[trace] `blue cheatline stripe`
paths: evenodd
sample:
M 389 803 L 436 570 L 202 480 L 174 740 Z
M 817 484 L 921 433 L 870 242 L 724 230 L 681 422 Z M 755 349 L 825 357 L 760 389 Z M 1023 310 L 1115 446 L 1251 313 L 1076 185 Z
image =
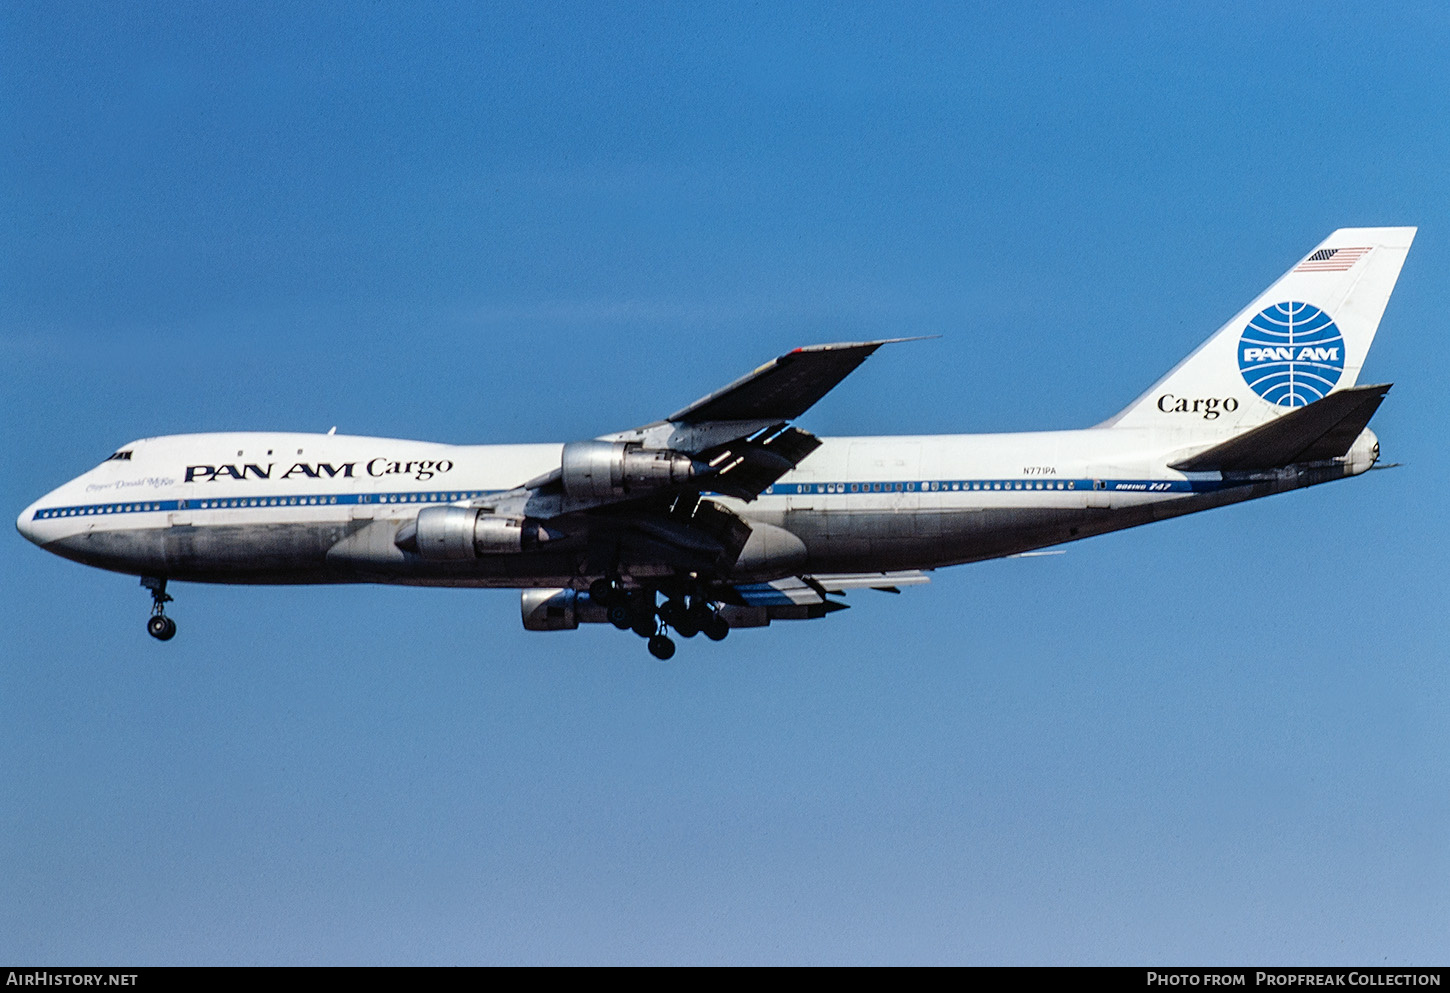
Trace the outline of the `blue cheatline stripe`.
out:
M 1234 484 L 1218 480 L 1186 480 L 1032 479 L 780 483 L 767 487 L 764 495 L 871 495 L 881 493 L 919 493 L 1029 491 L 1056 492 L 1104 490 L 1117 492 L 1182 493 L 1214 491 Z M 71 517 L 159 512 L 286 508 L 302 506 L 421 504 L 442 504 L 490 496 L 507 491 L 450 490 L 418 492 L 315 494 L 289 496 L 196 498 L 185 500 L 152 500 L 120 501 L 38 509 L 31 515 L 34 520 Z
M 37 510 L 32 516 L 33 520 L 80 516 L 105 515 L 125 513 L 138 513 L 160 511 L 173 511 L 178 509 L 179 500 L 160 501 L 152 500 L 117 503 L 48 508 Z
M 497 491 L 464 490 L 446 491 L 336 494 L 314 494 L 290 496 L 193 498 L 186 500 L 150 500 L 120 501 L 38 509 L 32 516 L 34 520 L 68 517 L 163 512 L 238 509 L 288 508 L 304 506 L 421 504 L 435 504 L 466 500 L 492 495 Z
M 1037 478 L 1025 479 L 892 481 L 888 482 L 832 482 L 776 484 L 766 488 L 765 493 L 771 495 L 799 495 L 812 494 L 859 495 L 900 492 L 920 493 L 1022 491 L 1085 491 L 1100 490 L 1124 492 L 1181 493 L 1214 491 L 1234 484 L 1220 480 L 1177 480 L 1075 479 Z

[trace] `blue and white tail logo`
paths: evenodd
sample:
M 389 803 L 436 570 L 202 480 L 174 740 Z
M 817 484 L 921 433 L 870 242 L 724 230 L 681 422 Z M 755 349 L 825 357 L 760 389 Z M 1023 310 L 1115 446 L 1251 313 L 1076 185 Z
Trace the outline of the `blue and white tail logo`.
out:
M 1340 330 L 1328 313 L 1310 304 L 1291 301 L 1270 306 L 1255 316 L 1244 329 L 1239 342 L 1239 369 L 1247 385 L 1264 400 L 1282 407 L 1300 407 L 1321 399 L 1339 382 L 1345 366 L 1345 344 Z

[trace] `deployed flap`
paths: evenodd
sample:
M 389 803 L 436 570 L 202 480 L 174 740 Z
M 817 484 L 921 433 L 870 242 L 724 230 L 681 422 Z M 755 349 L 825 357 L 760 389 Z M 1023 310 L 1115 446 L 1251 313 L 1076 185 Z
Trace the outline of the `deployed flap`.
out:
M 838 384 L 878 348 L 885 344 L 917 339 L 902 338 L 855 343 L 837 343 L 798 348 L 765 364 L 727 386 L 712 393 L 670 416 L 669 422 L 738 421 L 788 421 L 798 417 Z
M 852 589 L 888 589 L 905 586 L 923 585 L 930 582 L 930 577 L 918 570 L 869 573 L 828 574 L 819 574 L 809 577 L 829 593 L 837 593 Z
M 826 603 L 826 595 L 838 595 L 849 589 L 883 589 L 929 583 L 929 577 L 919 571 L 810 575 L 797 577 L 788 577 L 770 582 L 738 585 L 736 590 L 747 604 L 754 606 L 793 605 L 806 605 Z
M 1172 464 L 1170 468 L 1182 471 L 1249 471 L 1271 469 L 1298 463 L 1324 460 L 1344 456 L 1363 430 L 1390 389 L 1390 383 L 1341 390 L 1188 458 Z
M 715 472 L 701 476 L 700 485 L 705 489 L 745 500 L 752 500 L 822 444 L 816 436 L 795 428 L 769 428 L 750 437 L 738 439 L 705 451 L 698 456 Z

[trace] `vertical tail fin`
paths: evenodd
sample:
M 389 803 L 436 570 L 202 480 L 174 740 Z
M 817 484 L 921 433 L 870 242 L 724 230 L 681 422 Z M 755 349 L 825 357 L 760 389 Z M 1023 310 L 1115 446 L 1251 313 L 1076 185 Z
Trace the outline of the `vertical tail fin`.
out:
M 1416 231 L 1413 227 L 1338 229 L 1141 396 L 1101 426 L 1166 428 L 1227 435 L 1267 422 L 1292 409 L 1314 402 L 1332 391 L 1355 385 Z

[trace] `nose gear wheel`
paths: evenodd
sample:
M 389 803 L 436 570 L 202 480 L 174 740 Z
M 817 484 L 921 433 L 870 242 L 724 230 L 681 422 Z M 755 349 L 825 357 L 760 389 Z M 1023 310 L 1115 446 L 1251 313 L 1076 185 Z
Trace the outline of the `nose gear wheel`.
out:
M 174 600 L 166 591 L 166 578 L 142 577 L 139 584 L 150 591 L 153 603 L 151 616 L 147 622 L 147 632 L 154 638 L 161 641 L 169 641 L 176 635 L 177 626 L 174 620 L 165 615 L 165 604 Z

